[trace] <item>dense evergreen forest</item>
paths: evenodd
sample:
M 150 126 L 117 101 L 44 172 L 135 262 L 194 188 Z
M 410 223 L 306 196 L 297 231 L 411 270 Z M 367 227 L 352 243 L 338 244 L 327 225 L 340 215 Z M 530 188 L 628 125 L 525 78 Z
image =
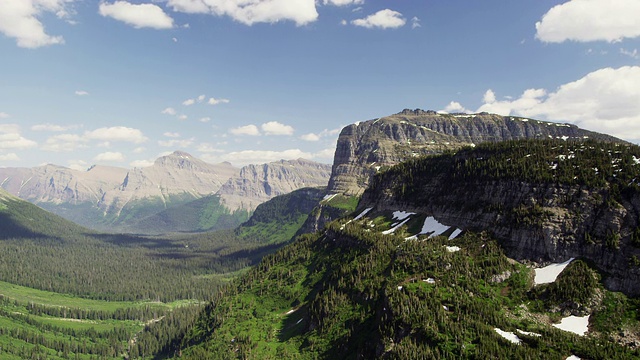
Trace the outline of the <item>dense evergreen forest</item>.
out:
M 587 359 L 630 359 L 640 357 L 637 347 L 624 345 L 640 336 L 640 301 L 604 289 L 598 271 L 587 262 L 576 260 L 551 284 L 533 286 L 533 269 L 507 258 L 501 246 L 486 232 L 467 231 L 449 241 L 453 228 L 439 236 L 408 239 L 420 221 L 414 221 L 390 234 L 381 233 L 397 224 L 386 214 L 354 220 L 355 213 L 329 224 L 325 230 L 290 241 L 324 193 L 319 189 L 309 189 L 272 200 L 258 207 L 250 221 L 236 229 L 203 234 L 149 237 L 97 234 L 63 220 L 22 201 L 0 196 L 0 282 L 0 294 L 7 291 L 0 299 L 0 355 L 9 359 L 100 359 L 104 358 L 267 359 L 367 358 L 485 359 L 489 358 L 564 359 L 572 355 Z M 613 202 L 622 194 L 638 191 L 640 152 L 638 147 L 589 141 L 527 140 L 479 145 L 438 156 L 409 160 L 376 176 L 368 192 L 375 192 L 392 182 L 394 198 L 420 200 L 421 193 L 412 185 L 430 176 L 447 176 L 448 192 L 463 182 L 479 183 L 501 179 L 607 188 Z M 581 336 L 552 327 L 564 316 L 568 303 L 591 310 L 589 336 Z M 335 200 L 345 209 L 354 210 L 357 198 Z M 518 335 L 518 345 L 499 335 L 502 331 Z M 32 294 L 28 288 L 49 292 Z M 54 302 L 59 293 L 69 297 Z M 28 287 L 13 289 L 7 283 Z

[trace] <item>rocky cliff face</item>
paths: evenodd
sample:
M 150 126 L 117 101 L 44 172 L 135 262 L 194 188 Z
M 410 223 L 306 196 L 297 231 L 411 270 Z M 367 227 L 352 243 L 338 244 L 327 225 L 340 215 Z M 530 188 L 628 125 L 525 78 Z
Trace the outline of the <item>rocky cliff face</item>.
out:
M 295 160 L 285 160 L 259 165 L 249 165 L 242 168 L 238 176 L 230 179 L 223 185 L 218 192 L 226 206 L 233 210 L 241 208 L 252 211 L 260 204 L 279 195 L 283 195 L 304 187 L 323 187 L 327 185 L 331 172 L 331 166 L 302 159 Z
M 640 173 L 640 150 L 637 146 L 615 145 L 594 142 L 566 144 L 558 142 L 537 145 L 521 152 L 506 147 L 486 152 L 482 148 L 432 160 L 419 160 L 375 177 L 373 186 L 364 193 L 359 208 L 373 208 L 372 214 L 388 211 L 403 210 L 432 216 L 443 224 L 477 232 L 486 231 L 498 239 L 508 255 L 512 258 L 540 263 L 561 262 L 573 257 L 585 259 L 597 266 L 604 275 L 603 282 L 610 289 L 640 296 L 640 188 L 637 184 Z
M 338 139 L 328 192 L 333 193 L 343 193 L 349 195 L 361 195 L 373 175 L 380 170 L 403 161 L 420 155 L 435 154 L 467 145 L 516 139 L 546 139 L 550 138 L 573 139 L 596 139 L 608 141 L 621 141 L 609 136 L 584 130 L 573 125 L 545 122 L 537 120 L 483 113 L 477 114 L 439 114 L 434 111 L 405 110 L 397 114 L 350 125 L 343 129 Z

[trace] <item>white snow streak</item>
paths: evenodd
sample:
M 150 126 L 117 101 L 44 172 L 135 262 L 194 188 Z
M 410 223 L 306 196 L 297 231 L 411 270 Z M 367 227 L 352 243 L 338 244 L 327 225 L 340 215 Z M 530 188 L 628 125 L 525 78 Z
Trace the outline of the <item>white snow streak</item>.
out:
M 366 208 L 366 209 L 352 220 L 356 221 L 360 219 L 365 216 L 368 212 L 372 210 L 372 208 Z
M 519 337 L 512 332 L 507 332 L 502 330 L 498 328 L 494 328 L 495 331 L 501 336 L 511 342 L 515 344 L 520 344 L 522 341 Z
M 590 315 L 588 315 L 583 317 L 571 316 L 562 319 L 559 324 L 553 324 L 553 326 L 559 329 L 577 334 L 583 337 L 587 333 L 588 329 L 589 319 Z
M 562 263 L 558 264 L 551 264 L 543 268 L 535 269 L 535 275 L 534 284 L 536 285 L 550 283 L 554 282 L 559 274 L 568 266 L 570 262 L 574 260 L 574 258 L 570 258 L 570 259 Z

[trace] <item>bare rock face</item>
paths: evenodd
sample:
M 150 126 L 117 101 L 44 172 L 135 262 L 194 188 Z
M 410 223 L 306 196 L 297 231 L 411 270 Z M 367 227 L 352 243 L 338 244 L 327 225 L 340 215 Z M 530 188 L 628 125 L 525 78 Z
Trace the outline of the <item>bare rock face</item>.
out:
M 489 141 L 496 142 L 505 140 L 547 138 L 579 139 L 587 138 L 614 141 L 620 141 L 609 136 L 581 129 L 573 125 L 554 123 L 522 118 L 483 113 L 477 114 L 441 114 L 431 111 L 405 109 L 398 114 L 349 125 L 342 130 L 337 143 L 331 177 L 328 188 L 328 193 L 342 193 L 348 195 L 360 195 L 369 183 L 371 177 L 380 170 L 416 156 L 442 153 L 445 151 Z
M 239 209 L 253 210 L 260 204 L 277 196 L 289 193 L 300 188 L 326 186 L 331 173 L 331 166 L 303 159 L 285 160 L 259 165 L 249 165 L 242 168 L 237 176 L 230 179 L 223 185 L 218 192 L 226 206 L 232 210 Z

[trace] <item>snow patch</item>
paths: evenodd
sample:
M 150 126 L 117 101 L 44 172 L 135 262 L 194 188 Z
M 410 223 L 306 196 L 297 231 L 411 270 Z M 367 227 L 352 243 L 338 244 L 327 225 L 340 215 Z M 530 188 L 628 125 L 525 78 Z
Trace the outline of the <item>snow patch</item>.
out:
M 427 283 L 430 284 L 434 284 L 436 283 L 435 279 L 431 278 L 426 278 L 428 279 L 423 279 L 422 281 Z
M 456 252 L 461 250 L 461 248 L 457 246 L 446 246 L 446 250 L 449 252 Z
M 412 212 L 398 211 L 394 211 L 393 214 L 393 219 L 396 220 L 403 220 L 407 218 L 412 215 L 414 215 L 416 214 Z
M 387 235 L 395 232 L 395 230 L 396 230 L 410 220 L 411 219 L 407 218 L 405 220 L 395 225 L 395 226 L 388 230 L 382 232 L 382 234 L 383 234 Z
M 566 360 L 581 360 L 581 358 L 579 358 L 579 357 L 575 355 L 572 355 L 568 357 L 567 356 Z
M 424 234 L 433 233 L 429 237 L 437 236 L 437 235 L 441 234 L 450 228 L 450 227 L 440 223 L 434 218 L 434 217 L 430 216 L 426 218 L 421 231 L 419 234 Z
M 462 233 L 462 230 L 461 229 L 457 229 L 449 236 L 449 240 L 451 240 L 455 238 Z
M 336 194 L 332 194 L 330 195 L 326 195 L 323 197 L 323 201 L 329 201 L 334 198 L 334 197 L 338 195 Z
M 551 264 L 543 268 L 535 269 L 535 273 L 534 284 L 536 285 L 550 283 L 554 282 L 558 276 L 575 258 L 571 258 L 563 263 L 555 264 Z
M 581 317 L 573 316 L 573 315 L 562 319 L 559 324 L 553 324 L 553 326 L 559 329 L 577 334 L 578 335 L 583 336 L 587 333 L 588 329 L 589 319 L 590 315 L 585 316 Z
M 521 344 L 522 340 L 515 334 L 512 332 L 507 332 L 502 330 L 498 328 L 494 328 L 495 331 L 501 336 L 511 342 L 515 344 Z
M 365 216 L 368 212 L 372 210 L 372 208 L 367 208 L 357 216 L 352 220 L 356 221 L 360 219 Z
M 537 333 L 529 332 L 518 329 L 516 329 L 516 333 L 517 332 L 524 335 L 536 337 L 541 337 L 542 335 Z
M 635 166 L 636 165 L 640 164 L 640 159 L 635 157 L 634 155 L 632 158 L 634 162 Z

